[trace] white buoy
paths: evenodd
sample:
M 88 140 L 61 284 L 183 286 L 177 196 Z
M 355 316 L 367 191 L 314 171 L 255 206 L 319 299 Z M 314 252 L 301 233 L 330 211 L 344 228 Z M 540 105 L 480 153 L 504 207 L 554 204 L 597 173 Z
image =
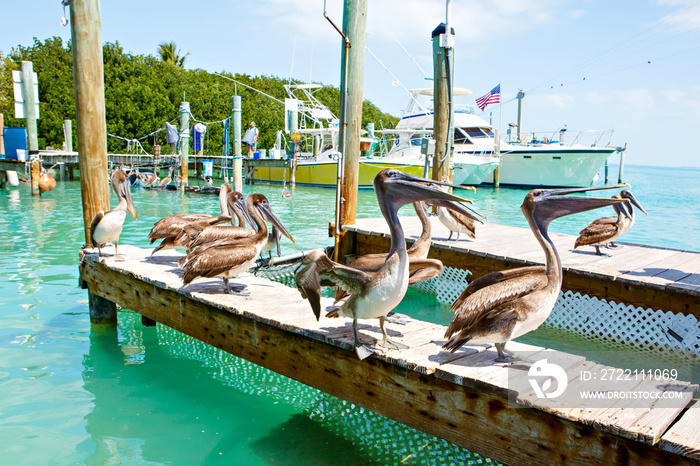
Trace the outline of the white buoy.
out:
M 8 170 L 6 171 L 8 183 L 12 186 L 19 186 L 19 180 L 17 172 L 13 170 Z

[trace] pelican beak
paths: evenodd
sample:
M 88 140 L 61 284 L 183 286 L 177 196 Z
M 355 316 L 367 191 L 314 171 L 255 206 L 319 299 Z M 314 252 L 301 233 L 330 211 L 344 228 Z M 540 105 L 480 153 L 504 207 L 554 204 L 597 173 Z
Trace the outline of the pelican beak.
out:
M 622 197 L 627 199 L 636 207 L 641 211 L 647 215 L 649 214 L 646 211 L 637 200 L 633 194 L 628 190 L 623 190 L 622 193 Z
M 445 182 L 431 180 L 395 170 L 388 169 L 383 172 L 388 172 L 384 180 L 384 185 L 387 193 L 390 193 L 395 203 L 400 206 L 420 200 L 436 202 L 439 201 L 449 201 L 459 204 L 465 212 L 466 210 L 460 203 L 471 203 L 471 201 L 441 190 L 430 185 L 436 185 L 447 186 L 455 188 L 462 188 L 462 186 L 455 185 Z
M 568 196 L 568 194 L 609 189 L 617 189 L 630 185 L 625 184 L 621 185 L 580 188 L 548 189 L 536 189 L 530 192 L 527 196 L 532 196 L 537 210 L 536 216 L 543 226 L 547 226 L 552 220 L 567 215 L 578 213 L 625 202 L 627 200 L 620 198 L 607 198 L 580 196 Z M 521 208 L 525 209 L 525 202 Z
M 270 207 L 269 203 L 265 202 L 258 205 L 257 208 L 260 212 L 261 216 L 267 221 L 271 223 L 280 232 L 289 239 L 293 242 L 296 242 L 291 235 L 284 226 L 279 218 L 272 211 Z
M 127 179 L 121 183 L 120 189 L 127 202 L 127 209 L 132 215 L 137 220 L 137 215 L 130 192 L 130 187 Z

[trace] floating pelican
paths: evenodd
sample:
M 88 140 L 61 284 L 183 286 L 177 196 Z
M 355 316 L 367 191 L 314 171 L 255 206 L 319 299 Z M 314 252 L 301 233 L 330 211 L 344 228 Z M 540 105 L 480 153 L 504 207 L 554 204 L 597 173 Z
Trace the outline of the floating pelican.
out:
M 534 330 L 547 319 L 553 308 L 560 291 L 562 282 L 562 266 L 559 256 L 547 231 L 550 222 L 559 217 L 624 202 L 622 199 L 573 196 L 567 194 L 620 187 L 624 185 L 606 187 L 561 189 L 535 189 L 527 194 L 520 209 L 544 252 L 546 265 L 517 268 L 488 274 L 472 281 L 452 306 L 455 315 L 445 334 L 448 341 L 442 346 L 452 353 L 466 343 L 475 344 L 494 343 L 498 352 L 498 361 L 507 361 L 505 346 L 506 342 Z
M 231 206 L 229 202 L 229 196 L 233 191 L 229 185 L 225 184 L 221 187 L 219 194 L 219 204 L 221 216 L 214 216 L 209 214 L 191 213 L 186 213 L 174 214 L 163 218 L 157 221 L 147 235 L 152 244 L 159 239 L 163 241 L 153 250 L 152 255 L 161 250 L 178 248 L 183 249 L 189 249 L 188 244 L 191 238 L 178 237 L 186 225 L 200 225 L 200 229 L 210 225 L 215 225 L 232 219 L 231 214 Z
M 171 182 L 173 174 L 174 168 L 170 166 L 168 175 L 160 181 L 159 185 L 160 187 L 164 187 L 168 185 Z
M 187 285 L 198 277 L 222 277 L 228 293 L 232 292 L 229 282 L 229 278 L 237 276 L 253 266 L 268 238 L 268 228 L 265 220 L 270 222 L 293 242 L 294 240 L 276 215 L 271 210 L 267 199 L 261 194 L 249 194 L 246 199 L 246 210 L 250 222 L 258 226 L 258 231 L 252 236 L 235 240 L 219 240 L 204 249 L 198 249 L 189 254 L 187 262 L 184 266 L 183 284 Z
M 113 209 L 107 212 L 99 211 L 92 220 L 90 228 L 90 236 L 93 247 L 97 247 L 99 256 L 102 256 L 101 249 L 106 243 L 114 243 L 115 249 L 114 259 L 118 261 L 125 261 L 118 254 L 118 242 L 126 215 L 127 210 L 137 220 L 137 215 L 131 198 L 128 178 L 124 170 L 114 171 L 111 177 L 111 183 L 112 187 L 119 199 L 118 205 Z
M 385 260 L 379 267 L 372 269 L 360 269 L 340 264 L 329 259 L 321 249 L 313 251 L 303 259 L 295 275 L 297 285 L 303 297 L 308 298 L 314 313 L 319 320 L 321 308 L 320 299 L 321 291 L 320 286 L 336 285 L 346 290 L 351 295 L 339 308 L 328 313 L 327 317 L 345 316 L 353 318 L 354 346 L 359 359 L 364 359 L 372 353 L 371 349 L 360 342 L 357 332 L 357 319 L 379 318 L 384 343 L 392 345 L 397 348 L 401 346 L 390 341 L 384 327 L 387 314 L 398 305 L 405 295 L 409 281 L 409 264 L 404 233 L 397 214 L 400 207 L 411 202 L 432 200 L 436 205 L 452 200 L 456 208 L 466 213 L 466 210 L 455 202 L 470 202 L 422 183 L 446 184 L 425 179 L 392 169 L 385 169 L 376 176 L 373 183 L 381 211 L 389 227 L 391 238 L 391 248 Z

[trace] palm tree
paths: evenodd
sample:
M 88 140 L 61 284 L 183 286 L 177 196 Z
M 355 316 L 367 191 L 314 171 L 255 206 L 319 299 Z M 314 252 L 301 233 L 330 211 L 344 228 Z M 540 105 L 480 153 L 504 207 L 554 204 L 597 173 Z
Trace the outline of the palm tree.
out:
M 188 53 L 181 57 L 179 55 L 180 51 L 178 50 L 175 41 L 165 42 L 159 44 L 158 54 L 163 62 L 172 63 L 172 64 L 181 68 L 184 68 L 184 64 L 185 58 L 190 54 Z

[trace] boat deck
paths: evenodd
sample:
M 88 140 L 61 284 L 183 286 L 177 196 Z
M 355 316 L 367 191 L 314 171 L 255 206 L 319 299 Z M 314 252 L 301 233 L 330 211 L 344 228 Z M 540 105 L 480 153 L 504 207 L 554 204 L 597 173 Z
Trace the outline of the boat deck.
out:
M 606 255 L 596 255 L 594 247 L 573 248 L 576 236 L 550 232 L 550 236 L 558 250 L 563 266 L 564 274 L 563 289 L 618 302 L 651 308 L 694 315 L 700 321 L 700 253 L 678 250 L 636 245 L 615 241 L 621 246 L 615 249 L 602 249 Z M 450 231 L 435 218 L 431 217 L 433 242 L 429 257 L 442 260 L 445 266 L 471 270 L 473 279 L 498 270 L 545 263 L 541 247 L 529 229 L 492 224 L 478 225 L 475 241 L 462 235 L 459 240 L 447 241 Z M 348 239 L 355 243 L 357 255 L 388 251 L 390 243 L 389 229 L 384 219 L 364 219 L 343 228 L 355 237 Z M 417 217 L 402 217 L 401 222 L 408 241 L 412 242 L 421 234 L 421 226 Z
M 585 464 L 677 464 L 700 459 L 699 406 L 693 399 L 698 387 L 678 380 L 588 381 L 581 374 L 599 374 L 613 370 L 582 357 L 514 342 L 510 349 L 530 359 L 512 365 L 496 363 L 494 349 L 486 345 L 463 347 L 454 354 L 441 351 L 445 327 L 397 315 L 386 324 L 391 338 L 409 348 L 401 350 L 383 349 L 361 362 L 352 350 L 352 320 L 345 318 L 316 320 L 309 305 L 296 289 L 246 273 L 231 282 L 244 289 L 233 294 L 224 294 L 222 279 L 199 279 L 183 288 L 177 261 L 182 255 L 178 253 L 150 256 L 151 250 L 120 245 L 120 253 L 127 261 L 119 263 L 86 250 L 80 256 L 80 282 L 91 294 L 122 306 L 228 352 L 330 394 L 502 462 L 554 464 L 570 462 Z M 652 395 L 640 400 L 620 399 L 577 401 L 574 395 L 540 399 L 527 379 L 531 364 L 545 358 L 565 369 L 572 394 L 579 390 L 647 392 Z M 382 338 L 376 319 L 360 322 L 360 337 L 368 341 Z M 323 308 L 332 305 L 332 298 L 322 298 Z M 111 246 L 102 250 L 113 255 Z

